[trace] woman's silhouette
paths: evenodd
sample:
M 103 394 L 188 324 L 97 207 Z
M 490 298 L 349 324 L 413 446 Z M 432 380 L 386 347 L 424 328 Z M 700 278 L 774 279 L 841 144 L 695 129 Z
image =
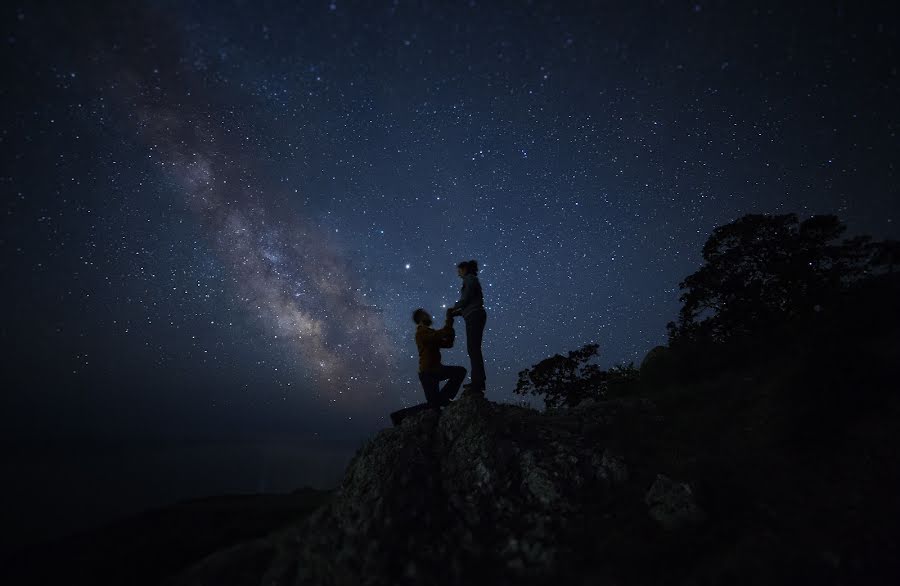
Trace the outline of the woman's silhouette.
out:
M 464 385 L 464 389 L 474 392 L 484 392 L 486 387 L 485 382 L 486 377 L 482 352 L 482 341 L 486 320 L 482 289 L 477 276 L 478 270 L 478 264 L 476 260 L 462 261 L 457 266 L 459 275 L 463 280 L 460 299 L 451 309 L 453 315 L 460 315 L 464 318 L 466 326 L 466 338 L 467 350 L 471 364 L 471 383 Z

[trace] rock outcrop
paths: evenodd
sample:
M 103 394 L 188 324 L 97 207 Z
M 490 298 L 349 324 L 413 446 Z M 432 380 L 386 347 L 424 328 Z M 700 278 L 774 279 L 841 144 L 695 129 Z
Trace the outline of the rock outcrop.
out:
M 298 527 L 212 556 L 179 577 L 175 584 L 355 585 L 442 584 L 537 584 L 563 579 L 576 585 L 609 582 L 609 569 L 596 555 L 599 548 L 597 529 L 608 522 L 610 504 L 619 497 L 642 507 L 645 520 L 652 525 L 642 501 L 647 485 L 631 487 L 629 465 L 603 439 L 609 424 L 624 412 L 635 414 L 652 410 L 652 405 L 638 401 L 599 402 L 555 414 L 544 414 L 523 407 L 493 403 L 479 397 L 466 397 L 439 411 L 428 410 L 411 416 L 398 427 L 383 430 L 357 452 L 333 501 Z
M 688 525 L 699 523 L 705 520 L 705 514 L 696 504 L 691 487 L 686 483 L 677 482 L 660 473 L 644 498 L 649 508 L 649 514 L 666 529 L 673 530 Z

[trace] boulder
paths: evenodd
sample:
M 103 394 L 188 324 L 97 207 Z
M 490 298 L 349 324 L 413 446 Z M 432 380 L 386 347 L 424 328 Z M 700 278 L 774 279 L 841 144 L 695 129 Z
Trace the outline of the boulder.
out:
M 706 515 L 698 506 L 695 501 L 692 489 L 687 483 L 677 482 L 659 473 L 645 496 L 645 502 L 649 508 L 649 515 L 667 530 L 674 530 L 685 526 L 699 523 L 705 520 Z

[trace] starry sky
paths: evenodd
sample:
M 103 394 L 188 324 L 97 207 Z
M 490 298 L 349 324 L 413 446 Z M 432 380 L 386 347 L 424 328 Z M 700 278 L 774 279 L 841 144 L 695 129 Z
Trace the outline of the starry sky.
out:
M 549 355 L 597 342 L 605 365 L 635 360 L 665 339 L 665 324 L 678 313 L 678 282 L 699 267 L 701 246 L 713 228 L 748 213 L 837 213 L 853 233 L 898 238 L 899 23 L 895 9 L 855 3 L 554 2 L 240 2 L 116 2 L 87 9 L 76 3 L 24 2 L 3 7 L 2 270 L 5 280 L 3 434 L 19 474 L 7 491 L 47 510 L 51 492 L 66 481 L 70 494 L 53 511 L 79 509 L 70 526 L 189 496 L 334 485 L 359 442 L 387 424 L 389 411 L 421 401 L 410 312 L 420 305 L 438 315 L 458 298 L 457 261 L 479 259 L 488 315 L 484 346 L 490 399 L 511 402 L 517 372 Z M 468 365 L 462 335 L 444 363 Z

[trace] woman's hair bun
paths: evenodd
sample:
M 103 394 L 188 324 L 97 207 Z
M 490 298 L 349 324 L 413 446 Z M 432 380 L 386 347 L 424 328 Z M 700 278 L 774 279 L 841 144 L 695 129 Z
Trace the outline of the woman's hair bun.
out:
M 478 265 L 477 261 L 473 259 L 474 260 L 464 261 L 458 263 L 457 268 L 463 268 L 468 273 L 477 274 L 479 269 L 478 270 Z

